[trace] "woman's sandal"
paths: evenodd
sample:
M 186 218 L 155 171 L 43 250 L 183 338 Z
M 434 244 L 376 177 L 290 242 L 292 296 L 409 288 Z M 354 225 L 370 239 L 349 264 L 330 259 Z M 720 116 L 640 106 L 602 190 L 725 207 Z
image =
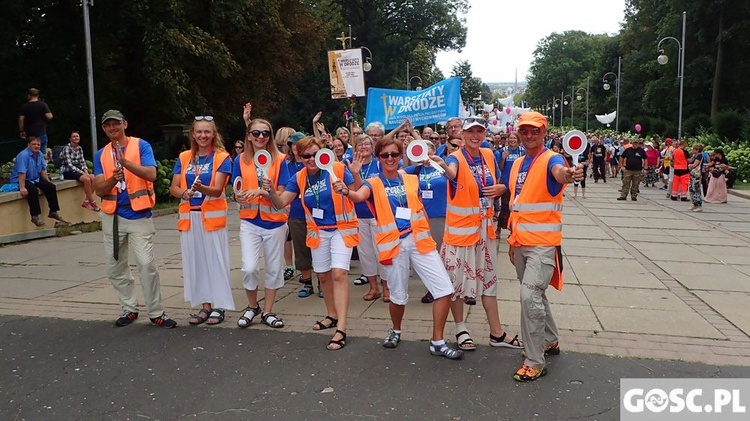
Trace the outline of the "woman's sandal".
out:
M 284 327 L 283 320 L 273 313 L 269 312 L 270 313 L 261 313 L 261 320 L 268 326 L 274 328 L 280 328 Z
M 359 286 L 364 285 L 369 283 L 369 278 L 363 274 L 361 276 L 357 278 L 353 281 L 354 285 Z
M 381 293 L 379 292 L 369 292 L 363 296 L 363 299 L 366 301 L 372 301 L 376 300 L 381 297 Z
M 212 310 L 203 308 L 197 313 L 199 314 L 191 314 L 191 319 L 189 320 L 189 324 L 192 325 L 199 325 L 207 321 L 210 316 Z
M 457 332 L 456 337 L 459 348 L 463 351 L 476 351 L 476 345 L 470 335 L 467 331 L 462 331 L 458 333 Z
M 320 321 L 316 321 L 313 327 L 313 330 L 319 331 L 320 330 L 325 330 L 331 328 L 337 327 L 338 319 L 331 317 L 327 315 L 325 318 Z M 324 324 L 325 320 L 330 320 L 330 324 Z
M 251 324 L 253 319 L 262 312 L 259 305 L 254 308 L 249 306 L 244 309 L 242 316 L 239 317 L 237 323 L 239 328 L 247 328 Z
M 219 324 L 223 322 L 225 318 L 225 311 L 221 309 L 212 309 L 212 310 L 206 323 L 208 325 L 215 325 Z
M 490 333 L 490 346 L 495 347 L 500 347 L 516 349 L 520 349 L 524 347 L 522 343 L 518 338 L 518 335 L 514 336 L 509 342 L 506 342 L 505 339 L 508 333 L 504 331 L 502 335 L 498 337 Z
M 326 348 L 329 350 L 334 351 L 343 349 L 346 345 L 346 339 L 347 335 L 346 332 L 337 329 L 335 332 L 334 337 L 335 338 L 337 334 L 341 334 L 342 338 L 338 340 L 331 339 L 328 344 Z M 333 348 L 332 345 L 336 345 Z

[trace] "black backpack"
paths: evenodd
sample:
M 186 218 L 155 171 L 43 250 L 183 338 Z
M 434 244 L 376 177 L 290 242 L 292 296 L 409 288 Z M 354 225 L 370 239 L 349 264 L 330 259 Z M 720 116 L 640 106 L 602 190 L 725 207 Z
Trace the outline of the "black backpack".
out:
M 52 149 L 52 160 L 55 167 L 55 168 L 59 170 L 62 166 L 63 162 L 62 159 L 62 152 L 65 146 L 61 146 L 57 145 L 59 146 L 54 146 Z

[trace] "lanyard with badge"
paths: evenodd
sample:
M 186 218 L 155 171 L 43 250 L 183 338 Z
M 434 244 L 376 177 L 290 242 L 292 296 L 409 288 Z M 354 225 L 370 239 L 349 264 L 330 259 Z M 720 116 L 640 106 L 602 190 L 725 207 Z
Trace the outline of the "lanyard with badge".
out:
M 548 149 L 544 146 L 533 158 L 526 172 L 527 176 L 536 161 L 540 155 L 546 151 Z M 522 183 L 518 183 L 517 185 L 517 189 L 514 200 L 514 205 L 516 204 L 520 195 L 521 191 L 526 179 L 526 177 L 524 177 L 524 181 Z M 527 159 L 529 157 L 527 157 L 523 159 Z
M 309 176 L 309 172 L 305 175 L 307 180 L 308 187 L 313 194 L 315 199 L 316 205 L 312 210 L 312 214 L 313 218 L 318 219 L 324 219 L 324 212 L 320 205 L 320 193 L 317 188 L 321 187 L 317 185 L 322 178 L 322 174 L 324 170 L 319 170 L 315 185 L 314 186 Z
M 119 157 L 123 154 L 122 150 L 118 143 L 112 146 L 112 154 L 113 162 L 116 168 L 122 168 Z M 121 181 L 117 182 L 115 186 L 118 190 L 118 192 L 124 191 L 126 188 L 125 175 L 123 171 L 123 178 Z
M 395 194 L 398 204 L 396 211 L 395 217 L 398 219 L 407 220 L 411 220 L 411 209 L 406 207 L 405 188 L 403 182 L 403 180 L 399 174 L 398 176 L 398 184 L 395 185 Z M 380 174 L 379 177 L 387 184 L 389 188 L 393 187 L 389 179 Z
M 193 163 L 193 174 L 196 176 L 191 186 L 191 190 L 193 190 L 193 198 L 200 198 L 203 196 L 201 192 L 194 190 L 194 187 L 198 179 L 199 179 L 203 172 L 207 167 L 209 163 L 209 158 L 210 154 L 205 157 L 203 164 L 199 165 L 200 161 L 200 156 L 195 156 Z
M 426 189 L 421 191 L 421 195 L 422 199 L 434 199 L 434 193 L 431 189 L 431 179 L 433 178 L 430 176 L 438 171 L 433 170 L 434 172 L 429 173 L 427 172 L 419 171 L 420 178 L 423 174 L 426 185 Z M 422 164 L 421 170 L 425 170 L 428 168 Z
M 493 205 L 493 201 L 487 197 L 483 196 L 482 189 L 487 186 L 487 182 L 486 178 L 487 172 L 487 167 L 483 155 L 480 150 L 479 156 L 481 163 L 481 174 L 478 178 L 474 173 L 475 178 L 481 186 L 482 188 L 479 193 L 480 195 L 480 207 L 483 209 L 490 209 Z M 475 161 L 468 153 L 465 149 L 461 149 L 461 151 L 467 161 L 470 165 Z

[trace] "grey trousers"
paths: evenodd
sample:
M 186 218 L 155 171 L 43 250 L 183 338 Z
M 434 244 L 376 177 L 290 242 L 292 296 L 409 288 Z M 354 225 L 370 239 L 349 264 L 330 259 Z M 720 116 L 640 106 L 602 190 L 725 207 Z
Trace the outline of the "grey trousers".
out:
M 542 368 L 545 364 L 544 349 L 545 345 L 550 345 L 558 341 L 558 332 L 546 294 L 547 289 L 555 269 L 555 247 L 540 247 L 523 246 L 514 248 L 514 263 L 518 278 L 521 284 L 520 290 L 521 312 L 521 332 L 526 355 L 525 364 L 535 368 Z

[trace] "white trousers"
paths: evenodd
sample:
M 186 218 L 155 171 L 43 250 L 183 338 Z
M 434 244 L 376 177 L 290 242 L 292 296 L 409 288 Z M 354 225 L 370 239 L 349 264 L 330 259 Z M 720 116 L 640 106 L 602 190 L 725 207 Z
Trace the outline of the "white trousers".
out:
M 243 287 L 251 291 L 257 290 L 259 284 L 260 252 L 262 247 L 265 263 L 265 289 L 278 289 L 284 286 L 283 272 L 284 264 L 283 250 L 286 239 L 286 224 L 271 230 L 263 228 L 241 219 L 240 224 L 240 239 L 242 258 Z
M 412 233 L 400 240 L 399 252 L 393 260 L 391 265 L 384 265 L 389 289 L 391 302 L 398 305 L 406 305 L 408 301 L 408 287 L 410 268 L 410 261 L 416 273 L 422 281 L 427 289 L 436 299 L 453 294 L 454 289 L 450 279 L 441 259 L 436 250 L 423 254 L 417 250 Z

